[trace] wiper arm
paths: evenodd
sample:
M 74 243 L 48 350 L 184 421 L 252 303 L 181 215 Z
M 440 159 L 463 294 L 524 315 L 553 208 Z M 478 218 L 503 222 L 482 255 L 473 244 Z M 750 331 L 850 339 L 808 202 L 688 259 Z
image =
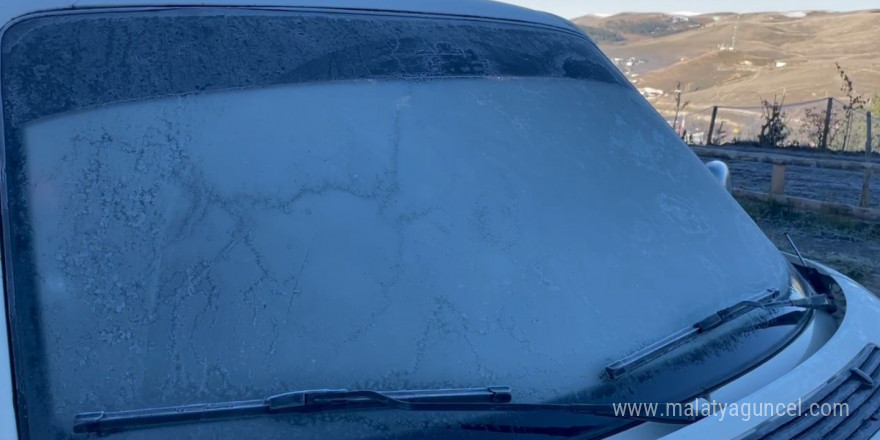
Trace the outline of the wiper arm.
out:
M 742 301 L 730 307 L 718 311 L 689 327 L 672 334 L 653 344 L 628 356 L 607 365 L 605 370 L 612 379 L 618 378 L 633 370 L 645 365 L 689 341 L 698 335 L 712 330 L 736 319 L 756 309 L 768 309 L 784 307 L 792 307 L 809 309 L 834 310 L 835 306 L 827 295 L 814 295 L 803 298 L 791 300 L 775 300 L 781 293 L 777 290 L 768 290 L 766 293 L 750 300 Z
M 191 405 L 152 409 L 143 409 L 113 412 L 91 412 L 76 414 L 73 429 L 75 433 L 93 433 L 101 435 L 130 430 L 142 429 L 173 424 L 192 423 L 214 420 L 227 420 L 269 415 L 313 413 L 338 410 L 386 409 L 419 412 L 547 412 L 568 413 L 637 421 L 685 424 L 695 422 L 697 418 L 683 415 L 647 414 L 625 413 L 626 409 L 610 404 L 513 404 L 510 386 L 480 388 L 382 392 L 374 391 L 325 390 L 299 391 L 275 395 L 262 400 L 254 400 Z

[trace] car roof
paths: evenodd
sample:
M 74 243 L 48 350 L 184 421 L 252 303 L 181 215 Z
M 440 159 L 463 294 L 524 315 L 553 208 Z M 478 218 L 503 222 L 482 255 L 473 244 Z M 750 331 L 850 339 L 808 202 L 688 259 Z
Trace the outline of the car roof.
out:
M 199 2 L 190 0 L 40 0 L 0 0 L 0 26 L 17 17 L 33 12 L 54 9 L 122 6 L 126 7 L 146 6 L 150 7 L 163 6 L 233 6 L 303 8 L 322 8 L 420 13 L 480 17 L 528 22 L 568 29 L 577 29 L 571 22 L 551 14 L 532 10 L 491 0 L 213 0 L 209 2 Z

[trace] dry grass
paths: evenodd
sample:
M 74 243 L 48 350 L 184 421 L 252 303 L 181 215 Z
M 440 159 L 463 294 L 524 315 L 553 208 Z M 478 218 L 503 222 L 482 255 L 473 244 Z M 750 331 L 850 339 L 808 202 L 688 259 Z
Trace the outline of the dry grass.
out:
M 880 225 L 866 223 L 840 216 L 796 211 L 780 205 L 741 200 L 741 204 L 779 249 L 791 252 L 791 248 L 785 236 L 786 231 L 790 234 L 805 257 L 821 262 L 845 274 L 875 292 L 880 293 Z
M 620 43 L 604 43 L 600 46 L 609 56 L 626 58 L 632 56 L 649 61 L 638 67 L 640 75 L 639 87 L 651 87 L 666 90 L 681 81 L 686 91 L 684 99 L 690 101 L 693 109 L 715 105 L 754 106 L 759 104 L 759 96 L 770 97 L 786 93 L 786 102 L 798 102 L 840 95 L 840 82 L 833 63 L 839 62 L 852 77 L 858 92 L 870 94 L 880 88 L 880 10 L 841 13 L 811 13 L 804 17 L 788 17 L 775 13 L 763 13 L 736 15 L 718 15 L 718 21 L 711 21 L 712 14 L 702 15 L 703 27 L 663 36 L 638 38 Z M 730 44 L 736 26 L 737 30 L 736 56 L 711 56 L 719 54 L 718 44 Z M 592 26 L 602 26 L 614 17 L 601 20 L 591 20 Z M 776 68 L 776 60 L 787 63 L 784 67 Z M 627 20 L 637 20 L 636 14 L 631 14 Z M 661 99 L 658 107 L 669 105 Z M 646 15 L 646 19 L 655 19 L 654 15 Z

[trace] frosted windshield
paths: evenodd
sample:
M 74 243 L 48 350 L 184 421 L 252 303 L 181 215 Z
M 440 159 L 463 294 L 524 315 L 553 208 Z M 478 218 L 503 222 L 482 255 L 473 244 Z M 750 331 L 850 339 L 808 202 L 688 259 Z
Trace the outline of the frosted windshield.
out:
M 556 79 L 461 80 L 423 82 L 365 81 L 220 92 L 115 105 L 63 115 L 29 125 L 25 130 L 37 285 L 51 388 L 60 420 L 86 408 L 134 408 L 265 395 L 277 390 L 327 388 L 399 389 L 405 386 L 478 386 L 485 382 L 512 385 L 520 402 L 558 398 L 557 391 L 596 386 L 605 363 L 724 306 L 778 284 L 784 269 L 774 249 L 658 118 L 625 118 L 646 111 L 635 93 L 615 85 Z
M 645 385 L 602 382 L 604 365 L 741 299 L 788 284 L 786 265 L 774 247 L 641 96 L 585 36 L 575 31 L 501 19 L 311 9 L 263 10 L 244 8 L 195 7 L 61 12 L 36 15 L 7 27 L 0 42 L 3 125 L 3 242 L 19 422 L 35 438 L 68 438 L 75 413 L 260 398 L 283 391 L 325 388 L 390 390 L 508 385 L 519 403 L 633 398 Z M 528 426 L 536 422 L 527 415 L 408 414 L 381 412 L 271 418 L 171 427 L 119 435 L 119 439 L 286 438 L 420 438 L 426 428 L 471 425 Z M 555 419 L 554 426 L 594 422 L 605 430 L 608 420 Z

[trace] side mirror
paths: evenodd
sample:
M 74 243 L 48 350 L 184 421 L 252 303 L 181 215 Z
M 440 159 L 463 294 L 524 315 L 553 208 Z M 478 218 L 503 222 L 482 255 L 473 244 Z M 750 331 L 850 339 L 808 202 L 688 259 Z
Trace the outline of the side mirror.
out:
M 726 163 L 716 160 L 706 163 L 706 166 L 709 171 L 728 192 L 732 192 L 730 177 L 730 170 Z

